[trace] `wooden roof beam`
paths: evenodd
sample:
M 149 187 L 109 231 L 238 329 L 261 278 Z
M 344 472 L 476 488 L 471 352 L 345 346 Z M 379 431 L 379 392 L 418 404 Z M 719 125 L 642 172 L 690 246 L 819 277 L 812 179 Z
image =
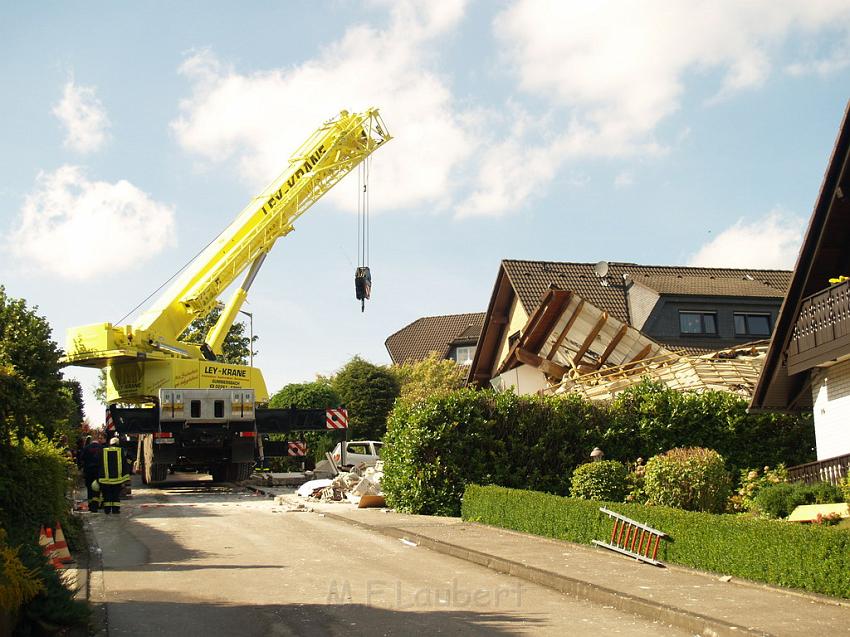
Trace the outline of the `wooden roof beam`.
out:
M 590 347 L 593 342 L 608 320 L 608 314 L 605 310 L 601 315 L 576 354 L 573 359 L 573 365 L 577 367 L 583 357 Z
M 518 347 L 515 351 L 516 358 L 522 363 L 538 368 L 546 374 L 554 377 L 561 378 L 568 372 L 567 368 L 558 364 L 543 358 L 536 354 L 527 350 Z
M 623 324 L 606 348 L 594 368 L 596 370 L 601 368 L 627 332 L 628 328 L 627 324 Z
M 553 345 L 549 353 L 546 358 L 551 361 L 565 339 L 569 331 L 577 319 L 584 305 L 584 299 L 580 299 L 573 313 Z

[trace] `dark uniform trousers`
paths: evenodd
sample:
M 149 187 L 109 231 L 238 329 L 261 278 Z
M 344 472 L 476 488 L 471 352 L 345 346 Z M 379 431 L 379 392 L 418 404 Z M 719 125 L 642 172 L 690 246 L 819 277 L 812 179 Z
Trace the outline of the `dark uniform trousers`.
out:
M 103 509 L 106 514 L 113 513 L 120 514 L 120 494 L 123 483 L 130 479 L 124 471 L 125 465 L 124 453 L 120 447 L 108 447 L 103 449 L 103 460 L 101 477 L 99 481 L 103 500 Z

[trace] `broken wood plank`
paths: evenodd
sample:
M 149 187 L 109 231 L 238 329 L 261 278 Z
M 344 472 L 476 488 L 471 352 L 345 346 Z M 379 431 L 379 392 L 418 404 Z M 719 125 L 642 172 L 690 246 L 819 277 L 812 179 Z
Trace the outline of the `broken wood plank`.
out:
M 630 362 L 622 367 L 623 371 L 629 371 L 634 367 L 650 353 L 651 349 L 651 344 L 647 344 Z
M 573 365 L 577 366 L 607 321 L 608 319 L 608 315 L 607 311 L 604 311 L 583 343 L 576 354 L 573 359 Z
M 551 361 L 555 354 L 563 342 L 567 335 L 567 334 L 577 319 L 584 305 L 584 300 L 580 299 L 573 313 L 553 345 L 549 353 L 546 358 Z
M 596 370 L 600 369 L 628 331 L 628 325 L 623 324 L 606 348 L 595 366 Z

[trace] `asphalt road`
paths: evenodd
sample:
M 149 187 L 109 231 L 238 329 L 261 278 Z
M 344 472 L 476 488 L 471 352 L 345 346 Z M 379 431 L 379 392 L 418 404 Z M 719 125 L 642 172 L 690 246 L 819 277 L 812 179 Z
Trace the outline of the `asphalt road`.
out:
M 108 635 L 252 636 L 385 635 L 684 635 L 678 630 L 568 597 L 549 589 L 312 513 L 286 511 L 272 500 L 229 485 L 214 485 L 207 476 L 176 474 L 160 489 L 148 489 L 134 483 L 134 497 L 125 500 L 121 517 L 87 514 L 102 554 L 103 574 L 92 573 L 92 601 L 105 603 Z

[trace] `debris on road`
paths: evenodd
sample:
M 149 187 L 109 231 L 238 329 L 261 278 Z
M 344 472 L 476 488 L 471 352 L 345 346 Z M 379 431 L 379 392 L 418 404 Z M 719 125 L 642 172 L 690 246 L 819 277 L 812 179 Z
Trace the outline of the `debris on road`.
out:
M 326 502 L 337 502 L 348 501 L 363 508 L 367 506 L 384 506 L 385 503 L 380 485 L 383 474 L 383 462 L 378 462 L 375 467 L 360 465 L 347 472 L 341 472 L 332 479 L 313 480 L 305 483 L 298 489 L 297 494 L 302 497 L 311 498 Z

